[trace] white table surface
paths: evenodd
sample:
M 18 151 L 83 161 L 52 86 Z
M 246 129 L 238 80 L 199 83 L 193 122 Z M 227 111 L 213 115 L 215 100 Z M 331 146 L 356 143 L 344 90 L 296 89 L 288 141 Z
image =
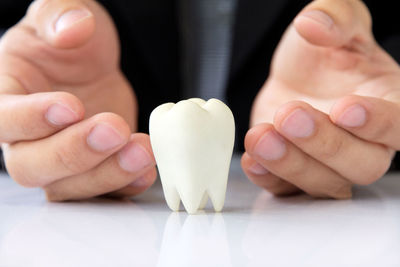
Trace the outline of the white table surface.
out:
M 213 213 L 210 205 L 206 211 L 189 217 L 185 212 L 173 213 L 166 206 L 159 183 L 137 199 L 121 201 L 106 199 L 96 199 L 84 202 L 62 203 L 47 203 L 40 189 L 24 189 L 4 175 L 0 175 L 0 266 L 36 267 L 121 266 L 182 266 L 186 267 L 209 266 L 400 266 L 400 175 L 391 173 L 370 187 L 355 187 L 353 199 L 344 201 L 324 200 L 314 200 L 304 195 L 284 198 L 277 198 L 251 184 L 240 170 L 237 157 L 232 164 L 225 207 L 222 213 Z

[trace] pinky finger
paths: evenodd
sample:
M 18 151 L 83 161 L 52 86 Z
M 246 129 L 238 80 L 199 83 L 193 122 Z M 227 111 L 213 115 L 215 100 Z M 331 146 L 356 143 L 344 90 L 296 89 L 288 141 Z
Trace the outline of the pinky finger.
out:
M 245 173 L 249 179 L 251 181 L 258 186 L 263 188 L 277 196 L 281 196 L 290 195 L 301 192 L 299 188 L 293 185 L 271 173 L 254 160 L 249 154 L 245 152 L 241 159 L 241 164 L 243 169 Z

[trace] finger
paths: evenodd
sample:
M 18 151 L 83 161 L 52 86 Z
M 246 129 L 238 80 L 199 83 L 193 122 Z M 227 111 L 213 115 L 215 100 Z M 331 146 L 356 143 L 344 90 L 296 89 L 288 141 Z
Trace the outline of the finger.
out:
M 83 119 L 84 115 L 84 109 L 83 105 L 78 98 L 68 93 L 60 92 L 52 93 L 39 93 L 27 95 L 0 95 L 0 142 L 12 143 L 18 141 L 39 139 L 50 135 L 73 123 Z
M 42 187 L 59 179 L 79 174 L 90 170 L 122 147 L 129 141 L 130 129 L 126 122 L 120 116 L 110 113 L 100 113 L 86 120 L 75 124 L 49 137 L 35 141 L 20 142 L 10 145 L 4 146 L 4 150 L 6 162 L 6 167 L 12 178 L 22 185 L 28 187 Z
M 133 197 L 143 193 L 144 192 L 154 183 L 157 177 L 157 172 L 156 168 L 151 168 L 147 173 L 140 177 L 135 180 L 135 181 L 123 188 L 105 195 L 107 197 L 118 198 Z
M 245 152 L 241 158 L 241 162 L 242 168 L 246 175 L 254 184 L 267 190 L 273 194 L 278 196 L 289 195 L 295 193 L 300 192 L 299 188 L 298 188 L 282 179 L 278 177 L 271 173 L 255 160 L 247 153 Z
M 47 198 L 51 201 L 75 200 L 89 198 L 120 190 L 114 194 L 135 194 L 145 191 L 154 181 L 156 176 L 155 161 L 151 148 L 149 136 L 144 134 L 133 134 L 129 143 L 117 153 L 113 155 L 97 166 L 87 172 L 77 175 L 59 180 L 45 187 Z
M 352 95 L 354 96 L 348 96 L 338 101 L 332 108 L 330 113 L 330 117 L 333 122 L 343 128 L 355 135 L 365 140 L 382 144 L 387 146 L 396 150 L 400 150 L 400 116 L 399 118 L 400 110 L 399 104 L 389 101 L 377 98 Z
M 50 92 L 52 90 L 45 76 L 34 66 L 29 62 L 13 55 L 7 51 L 5 51 L 7 45 L 14 45 L 13 38 L 3 37 L 0 41 L 0 94 L 23 94 L 41 92 Z
M 37 0 L 33 2 L 28 10 L 27 15 L 23 23 L 25 23 L 35 30 L 38 36 L 56 48 L 73 48 L 81 46 L 88 41 L 95 31 L 95 19 L 91 8 L 82 1 L 78 0 Z
M 354 183 L 361 184 L 369 184 L 382 177 L 390 165 L 391 160 L 391 156 L 387 148 L 381 145 L 375 143 L 367 142 L 351 134 L 332 123 L 327 115 L 313 108 L 304 102 L 294 101 L 286 104 L 279 108 L 274 117 L 274 124 L 277 131 L 303 151 L 323 164 L 334 170 L 342 176 Z M 353 166 L 359 166 L 357 169 Z
M 276 132 L 272 125 L 264 123 L 255 126 L 247 132 L 245 139 L 245 147 L 247 153 L 265 168 L 275 175 L 296 186 L 310 195 L 317 197 L 330 197 L 339 199 L 351 197 L 351 183 L 342 177 L 334 171 L 303 152 L 297 147 L 286 140 Z
M 348 44 L 353 41 L 358 44 L 362 43 L 366 43 L 372 39 L 371 20 L 370 14 L 366 6 L 360 0 L 318 0 L 312 2 L 301 11 L 294 21 L 294 25 L 298 33 L 306 40 L 312 44 L 322 46 L 327 46 L 340 47 Z

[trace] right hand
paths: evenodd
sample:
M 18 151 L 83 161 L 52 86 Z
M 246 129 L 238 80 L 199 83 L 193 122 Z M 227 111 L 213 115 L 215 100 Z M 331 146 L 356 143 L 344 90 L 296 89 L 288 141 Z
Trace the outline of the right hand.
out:
M 0 139 L 8 172 L 15 181 L 24 186 L 44 188 L 49 200 L 56 201 L 90 198 L 98 195 L 109 194 L 116 196 L 131 196 L 143 192 L 153 183 L 156 177 L 155 163 L 148 135 L 130 133 L 136 131 L 137 123 L 137 107 L 136 98 L 130 85 L 119 68 L 119 43 L 116 30 L 110 17 L 104 9 L 93 0 L 38 0 L 33 2 L 24 18 L 7 32 L 0 41 Z

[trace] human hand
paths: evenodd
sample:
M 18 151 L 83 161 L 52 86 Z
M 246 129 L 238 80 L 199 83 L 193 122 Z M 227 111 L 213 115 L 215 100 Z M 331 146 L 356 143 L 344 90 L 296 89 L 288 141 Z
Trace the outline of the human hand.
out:
M 398 65 L 375 41 L 372 33 L 370 13 L 360 0 L 318 0 L 311 3 L 297 16 L 284 35 L 274 55 L 270 75 L 254 102 L 251 119 L 251 128 L 246 135 L 245 144 L 246 151 L 242 158 L 242 166 L 247 176 L 256 184 L 277 195 L 290 194 L 301 190 L 315 197 L 347 198 L 351 197 L 351 184 L 370 184 L 382 177 L 389 167 L 395 151 L 400 149 L 400 95 L 398 89 L 400 85 L 400 70 Z
M 136 98 L 131 87 L 119 68 L 119 43 L 116 30 L 109 15 L 99 4 L 91 0 L 37 0 L 30 6 L 25 17 L 5 34 L 0 42 L 0 139 L 8 172 L 15 181 L 24 186 L 44 188 L 49 200 L 56 201 L 88 198 L 104 194 L 110 194 L 114 196 L 130 196 L 143 192 L 153 183 L 156 177 L 155 163 L 148 136 L 144 134 L 130 134 L 136 131 L 137 117 L 137 109 Z

